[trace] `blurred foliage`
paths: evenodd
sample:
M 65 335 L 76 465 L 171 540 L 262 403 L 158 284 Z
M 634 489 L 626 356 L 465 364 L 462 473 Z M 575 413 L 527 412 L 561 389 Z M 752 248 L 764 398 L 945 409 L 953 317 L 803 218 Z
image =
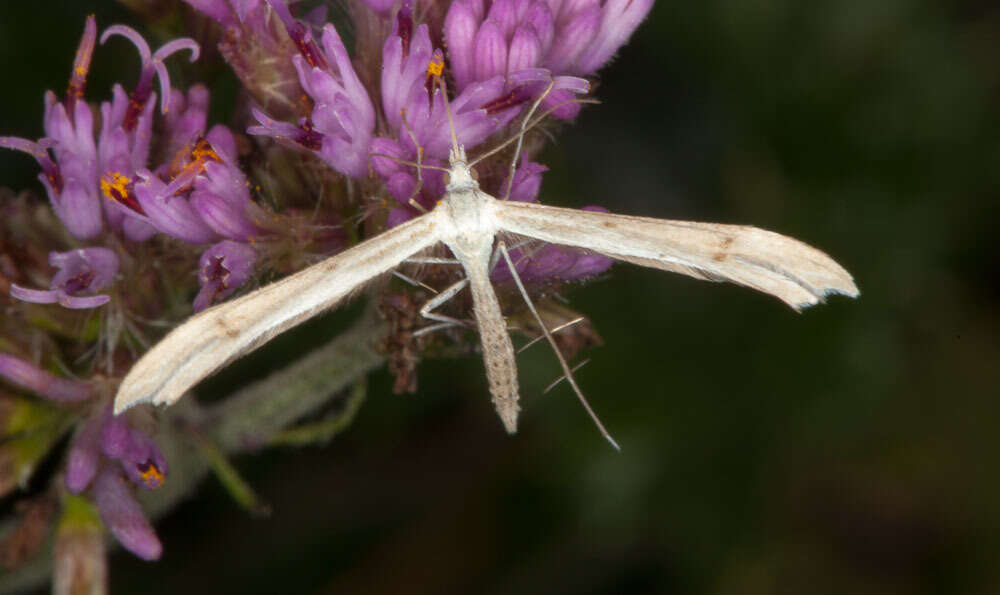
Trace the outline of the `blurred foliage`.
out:
M 624 450 L 616 454 L 600 437 L 565 386 L 540 395 L 559 369 L 542 344 L 519 357 L 525 408 L 520 435 L 507 437 L 494 416 L 478 357 L 423 362 L 416 396 L 393 397 L 387 373 L 374 374 L 354 424 L 323 448 L 275 449 L 236 462 L 274 514 L 252 519 L 213 484 L 158 525 L 166 556 L 152 565 L 121 554 L 110 565 L 114 593 L 815 593 L 997 593 L 1000 589 L 1000 474 L 993 457 L 1000 445 L 1000 262 L 996 247 L 1000 167 L 1000 7 L 987 0 L 716 0 L 685 2 L 660 1 L 633 41 L 603 74 L 597 93 L 604 105 L 590 107 L 542 158 L 549 166 L 542 201 L 573 206 L 600 204 L 620 213 L 752 224 L 789 234 L 825 249 L 854 273 L 863 294 L 856 303 L 842 298 L 800 315 L 754 292 L 618 265 L 604 279 L 569 292 L 573 306 L 591 317 L 606 342 L 579 375 L 581 384 Z M 4 134 L 40 135 L 43 89 L 62 90 L 85 13 L 96 12 L 101 26 L 140 20 L 111 1 L 63 2 L 2 4 L 0 61 L 7 82 L 0 122 Z M 137 57 L 123 45 L 96 53 L 90 98 L 98 98 L 120 72 L 134 74 Z M 9 152 L 0 155 L 2 184 L 39 190 L 30 158 Z M 212 88 L 234 88 L 226 69 L 206 67 Z M 289 358 L 285 344 L 263 350 L 264 357 Z

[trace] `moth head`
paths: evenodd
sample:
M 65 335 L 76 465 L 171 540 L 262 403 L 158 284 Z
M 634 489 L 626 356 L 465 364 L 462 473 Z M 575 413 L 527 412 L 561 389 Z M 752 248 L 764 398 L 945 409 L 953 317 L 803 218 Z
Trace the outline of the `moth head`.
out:
M 447 174 L 447 183 L 446 187 L 447 191 L 452 192 L 478 188 L 478 184 L 475 171 L 470 168 L 465 161 L 457 161 L 452 161 L 451 166 Z

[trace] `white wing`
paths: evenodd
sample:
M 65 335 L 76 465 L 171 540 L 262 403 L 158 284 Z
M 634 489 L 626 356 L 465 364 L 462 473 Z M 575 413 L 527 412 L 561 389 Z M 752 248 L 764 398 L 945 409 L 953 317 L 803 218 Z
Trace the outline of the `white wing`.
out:
M 617 259 L 641 265 L 685 274 L 697 278 L 716 281 L 729 281 L 773 295 L 797 310 L 819 303 L 830 293 L 857 297 L 859 293 L 850 274 L 826 254 L 798 240 L 754 227 L 667 220 L 594 212 L 515 202 L 497 201 L 495 205 L 499 226 L 506 231 L 552 243 L 584 248 Z
M 412 220 L 286 278 L 237 299 L 205 310 L 175 329 L 143 356 L 132 368 L 119 387 L 114 406 L 115 414 L 139 403 L 171 404 L 177 401 L 189 388 L 233 359 L 258 347 L 279 333 L 335 305 L 362 284 L 393 268 L 407 258 L 439 241 L 438 213 L 433 212 Z

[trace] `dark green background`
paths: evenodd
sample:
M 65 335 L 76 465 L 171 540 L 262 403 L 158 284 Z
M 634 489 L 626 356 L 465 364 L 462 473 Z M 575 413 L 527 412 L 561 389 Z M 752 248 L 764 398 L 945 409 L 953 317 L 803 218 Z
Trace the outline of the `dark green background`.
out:
M 372 377 L 370 396 L 354 425 L 325 448 L 273 451 L 236 461 L 275 512 L 267 520 L 250 519 L 212 482 L 158 526 L 167 551 L 161 563 L 147 564 L 119 551 L 111 561 L 113 593 L 219 593 L 995 593 L 1000 591 L 1000 437 L 1000 261 L 995 243 L 1000 181 L 1000 10 L 994 1 L 867 0 L 660 0 L 648 20 L 601 78 L 600 99 L 548 151 L 543 201 L 568 206 L 602 204 L 616 212 L 758 225 L 794 236 L 826 250 L 853 273 L 864 295 L 856 302 L 842 298 L 800 315 L 753 291 L 619 265 L 604 279 L 571 291 L 572 305 L 592 318 L 606 341 L 578 378 L 624 451 L 617 454 L 604 442 L 566 388 L 539 394 L 559 372 L 545 348 L 535 347 L 519 360 L 525 409 L 519 436 L 506 437 L 489 403 L 481 362 L 474 357 L 422 364 L 418 395 L 395 397 L 385 372 Z M 97 11 L 101 28 L 117 20 L 139 24 L 111 1 L 0 3 L 0 132 L 38 137 L 44 89 L 63 90 L 85 13 Z M 134 81 L 138 57 L 122 42 L 98 53 L 88 97 L 102 100 L 118 75 Z M 39 189 L 30 158 L 0 153 L 0 184 Z

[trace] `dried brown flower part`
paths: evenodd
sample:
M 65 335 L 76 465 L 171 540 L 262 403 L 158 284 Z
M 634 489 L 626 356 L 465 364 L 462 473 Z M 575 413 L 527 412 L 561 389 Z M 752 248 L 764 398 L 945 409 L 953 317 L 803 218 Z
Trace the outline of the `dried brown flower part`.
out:
M 51 493 L 47 492 L 37 497 L 17 503 L 15 507 L 18 519 L 16 528 L 0 542 L 0 567 L 8 571 L 18 568 L 34 556 L 39 550 L 49 533 L 55 510 L 55 499 Z
M 54 550 L 53 591 L 54 595 L 99 595 L 107 592 L 107 564 L 103 536 L 103 529 L 93 505 L 83 498 L 76 496 L 67 496 L 56 537 Z
M 379 300 L 378 307 L 380 313 L 387 322 L 389 330 L 379 343 L 379 349 L 389 356 L 388 369 L 395 379 L 393 390 L 395 394 L 414 393 L 417 389 L 417 376 L 416 369 L 426 342 L 425 336 L 415 337 L 413 333 L 423 325 L 425 321 L 419 312 L 422 303 L 420 299 L 407 293 L 384 294 Z

